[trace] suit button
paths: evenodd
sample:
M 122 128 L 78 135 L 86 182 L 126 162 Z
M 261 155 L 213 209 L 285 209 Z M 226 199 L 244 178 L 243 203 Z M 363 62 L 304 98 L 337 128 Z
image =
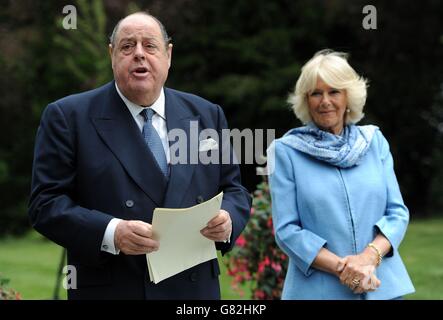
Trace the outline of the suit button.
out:
M 190 276 L 190 280 L 193 282 L 196 282 L 198 277 L 198 276 L 197 272 L 192 272 Z
M 125 203 L 126 207 L 131 208 L 134 206 L 134 201 L 132 200 L 127 200 Z
M 200 195 L 196 198 L 196 202 L 199 204 L 204 202 L 204 198 Z

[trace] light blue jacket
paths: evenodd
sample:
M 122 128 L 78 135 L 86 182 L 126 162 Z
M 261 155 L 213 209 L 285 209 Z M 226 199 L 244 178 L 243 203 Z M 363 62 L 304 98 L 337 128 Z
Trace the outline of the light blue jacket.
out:
M 275 150 L 275 159 L 268 158 L 270 174 L 269 178 L 272 198 L 272 211 L 275 230 L 276 242 L 289 257 L 289 264 L 282 295 L 282 299 L 390 299 L 414 292 L 414 287 L 398 252 L 398 248 L 405 234 L 409 219 L 409 212 L 403 201 L 393 167 L 393 161 L 388 144 L 381 131 L 377 130 L 366 154 L 359 165 L 344 169 L 339 168 L 318 160 L 293 148 L 290 133 L 274 141 L 268 151 L 268 156 Z M 376 270 L 376 275 L 381 281 L 381 285 L 376 291 L 358 295 L 342 284 L 336 276 L 316 269 L 311 266 L 320 249 L 324 247 L 341 257 L 358 254 L 372 241 L 379 231 L 390 241 L 393 248 Z

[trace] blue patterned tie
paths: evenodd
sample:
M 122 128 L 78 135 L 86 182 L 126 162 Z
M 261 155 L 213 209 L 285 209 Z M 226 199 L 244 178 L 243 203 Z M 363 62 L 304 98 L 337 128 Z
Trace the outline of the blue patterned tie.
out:
M 152 118 L 155 112 L 155 111 L 150 108 L 144 108 L 140 113 L 145 120 L 142 133 L 145 141 L 154 156 L 156 160 L 158 165 L 165 177 L 168 177 L 168 166 L 166 157 L 162 142 L 156 130 L 152 124 Z

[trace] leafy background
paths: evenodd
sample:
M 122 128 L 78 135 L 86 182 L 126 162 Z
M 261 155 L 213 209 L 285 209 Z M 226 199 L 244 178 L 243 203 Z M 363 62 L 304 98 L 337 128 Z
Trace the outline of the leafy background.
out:
M 290 128 L 300 125 L 288 108 L 286 100 L 300 72 L 300 68 L 318 49 L 329 48 L 349 52 L 351 65 L 370 81 L 364 123 L 378 124 L 390 143 L 399 182 L 413 221 L 431 217 L 441 217 L 443 212 L 443 78 L 443 2 L 439 0 L 407 1 L 371 1 L 377 10 L 377 30 L 364 30 L 362 25 L 364 1 L 327 0 L 254 0 L 235 1 L 231 0 L 206 1 L 188 0 L 151 1 L 107 0 L 63 0 L 59 1 L 3 0 L 0 12 L 0 150 L 0 237 L 25 234 L 30 228 L 26 211 L 29 194 L 34 139 L 42 110 L 50 102 L 70 94 L 96 87 L 113 79 L 107 49 L 108 38 L 114 25 L 122 16 L 139 9 L 148 9 L 164 23 L 174 42 L 173 61 L 167 86 L 201 95 L 223 107 L 231 128 L 274 128 L 278 138 Z M 69 3 L 77 7 L 78 23 L 76 31 L 62 29 L 63 7 Z M 253 165 L 242 165 L 243 182 L 252 194 L 261 181 Z

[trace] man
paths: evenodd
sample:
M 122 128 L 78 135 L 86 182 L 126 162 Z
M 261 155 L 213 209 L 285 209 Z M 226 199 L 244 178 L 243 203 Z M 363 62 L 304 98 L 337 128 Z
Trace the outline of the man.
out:
M 213 128 L 219 133 L 228 126 L 221 108 L 199 97 L 163 87 L 171 64 L 172 45 L 162 24 L 154 17 L 145 13 L 135 13 L 121 20 L 114 29 L 109 47 L 115 81 L 94 90 L 66 97 L 48 105 L 44 112 L 37 132 L 29 213 L 35 229 L 68 250 L 68 264 L 76 267 L 77 288 L 68 290 L 68 299 L 220 299 L 220 292 L 218 279 L 219 271 L 217 259 L 203 263 L 155 284 L 149 278 L 145 254 L 157 250 L 162 243 L 153 238 L 151 223 L 154 207 L 180 208 L 192 206 L 212 198 L 222 190 L 224 195 L 220 211 L 200 233 L 215 242 L 217 249 L 224 253 L 231 249 L 247 221 L 251 203 L 250 195 L 241 184 L 239 168 L 236 164 L 173 163 L 169 150 L 168 130 L 181 129 L 189 135 L 191 121 L 195 121 L 200 129 Z M 218 147 L 208 152 L 218 152 L 221 160 L 223 147 Z

